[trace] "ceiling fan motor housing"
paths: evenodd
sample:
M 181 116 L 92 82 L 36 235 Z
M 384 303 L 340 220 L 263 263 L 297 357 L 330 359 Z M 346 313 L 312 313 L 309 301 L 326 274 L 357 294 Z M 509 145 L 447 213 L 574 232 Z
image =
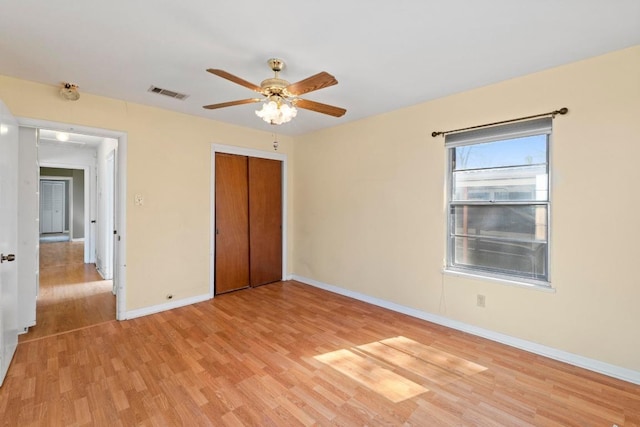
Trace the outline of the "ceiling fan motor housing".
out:
M 284 93 L 284 89 L 289 85 L 289 82 L 285 80 L 275 77 L 277 78 L 272 78 L 266 79 L 261 82 L 262 93 L 266 96 L 275 94 L 282 95 L 289 96 Z
M 261 82 L 261 87 L 263 95 L 268 97 L 272 95 L 276 95 L 291 96 L 286 93 L 284 89 L 289 85 L 289 82 L 283 79 L 280 79 L 278 73 L 286 66 L 283 60 L 276 58 L 271 58 L 266 62 L 275 74 L 273 78 L 266 79 Z

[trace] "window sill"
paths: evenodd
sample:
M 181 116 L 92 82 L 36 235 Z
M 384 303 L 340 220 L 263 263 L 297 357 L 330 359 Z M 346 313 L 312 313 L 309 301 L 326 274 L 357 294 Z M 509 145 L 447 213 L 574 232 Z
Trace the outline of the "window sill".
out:
M 555 293 L 556 289 L 551 287 L 550 282 L 544 282 L 540 281 L 536 282 L 520 281 L 516 279 L 509 279 L 501 277 L 476 274 L 465 271 L 457 270 L 449 268 L 446 268 L 442 270 L 443 275 L 448 275 L 486 281 L 511 286 L 550 293 Z

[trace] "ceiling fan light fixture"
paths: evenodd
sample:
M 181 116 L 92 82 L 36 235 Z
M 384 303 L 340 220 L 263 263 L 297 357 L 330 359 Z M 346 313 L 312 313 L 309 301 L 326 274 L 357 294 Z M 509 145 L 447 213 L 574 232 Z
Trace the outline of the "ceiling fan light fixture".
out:
M 273 125 L 279 125 L 291 121 L 297 114 L 297 109 L 280 96 L 271 96 L 263 103 L 261 109 L 255 111 L 256 115 L 264 120 L 264 121 Z

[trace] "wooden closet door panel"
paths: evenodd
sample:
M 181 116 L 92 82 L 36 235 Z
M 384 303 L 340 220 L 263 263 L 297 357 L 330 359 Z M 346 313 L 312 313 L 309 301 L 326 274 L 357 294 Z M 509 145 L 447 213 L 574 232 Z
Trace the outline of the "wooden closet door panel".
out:
M 281 161 L 257 158 L 249 158 L 249 213 L 250 247 L 250 270 L 251 286 L 256 286 L 282 280 L 282 165 Z
M 215 279 L 215 290 L 216 294 L 244 288 L 249 286 L 249 243 L 248 210 L 247 157 L 235 155 L 216 153 L 215 158 Z

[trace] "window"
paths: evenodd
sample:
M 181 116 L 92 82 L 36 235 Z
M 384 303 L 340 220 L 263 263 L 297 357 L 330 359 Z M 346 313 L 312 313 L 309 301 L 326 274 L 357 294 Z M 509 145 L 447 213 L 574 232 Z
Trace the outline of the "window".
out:
M 550 211 L 549 184 L 549 139 L 551 132 L 551 117 L 535 120 L 447 135 L 445 141 L 449 157 L 448 198 L 448 245 L 447 270 L 549 286 L 549 223 Z

